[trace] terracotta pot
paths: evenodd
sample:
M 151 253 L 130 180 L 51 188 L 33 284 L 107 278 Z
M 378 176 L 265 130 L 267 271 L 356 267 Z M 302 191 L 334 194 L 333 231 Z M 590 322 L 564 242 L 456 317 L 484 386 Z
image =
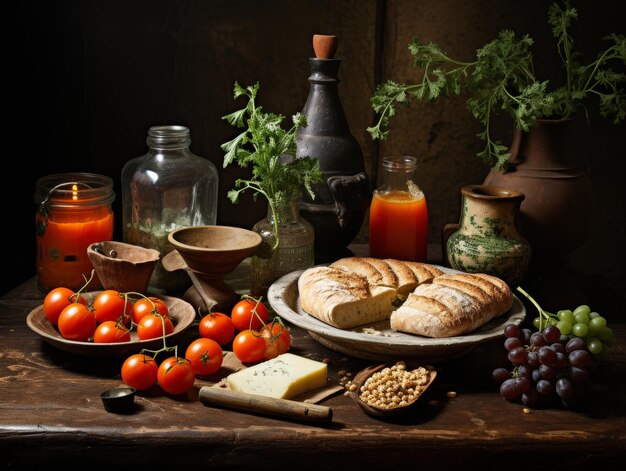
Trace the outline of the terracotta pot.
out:
M 572 283 L 565 280 L 573 276 L 568 265 L 569 254 L 583 245 L 590 238 L 594 206 L 592 188 L 589 177 L 581 166 L 573 137 L 573 120 L 551 120 L 541 119 L 528 133 L 515 129 L 510 151 L 509 168 L 505 171 L 490 171 L 483 184 L 506 187 L 524 193 L 525 198 L 520 207 L 519 232 L 531 243 L 533 254 L 529 277 L 534 279 L 535 285 L 557 302 L 566 302 L 566 306 L 582 301 L 565 297 L 559 301 L 551 291 L 560 290 L 561 294 Z
M 524 199 L 524 195 L 520 192 L 500 187 L 481 185 L 471 185 L 461 188 L 462 200 L 460 224 L 449 224 L 444 227 L 444 238 L 448 263 L 452 268 L 471 273 L 487 273 L 503 279 L 513 290 L 521 283 L 527 272 L 531 259 L 531 246 L 519 233 L 516 226 L 520 204 Z

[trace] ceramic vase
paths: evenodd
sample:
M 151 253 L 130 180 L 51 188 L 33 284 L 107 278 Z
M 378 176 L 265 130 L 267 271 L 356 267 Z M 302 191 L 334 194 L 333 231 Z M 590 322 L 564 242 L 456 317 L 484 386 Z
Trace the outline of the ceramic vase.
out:
M 251 261 L 251 294 L 256 297 L 265 297 L 270 286 L 281 276 L 294 271 L 311 267 L 314 263 L 314 245 L 315 235 L 313 226 L 299 214 L 299 199 L 293 199 L 287 203 L 278 205 L 274 212 L 269 204 L 267 217 L 255 224 L 252 229 L 260 235 L 262 240 L 261 245 Z
M 526 275 L 531 259 L 531 247 L 527 240 L 521 236 L 516 226 L 520 205 L 525 196 L 520 192 L 500 187 L 481 185 L 470 185 L 461 188 L 462 200 L 461 216 L 459 224 L 449 224 L 444 227 L 444 233 L 447 261 L 452 268 L 469 273 L 484 273 L 496 276 L 504 280 L 513 290 L 519 285 Z
M 575 299 L 571 293 L 580 292 L 569 262 L 569 255 L 584 244 L 590 238 L 593 219 L 594 205 L 591 181 L 581 165 L 574 138 L 574 120 L 551 120 L 541 119 L 527 132 L 515 129 L 510 150 L 511 156 L 505 171 L 491 170 L 484 181 L 485 185 L 501 186 L 524 193 L 525 198 L 520 206 L 519 231 L 532 245 L 533 257 L 529 271 L 528 280 L 535 296 L 543 301 L 542 306 L 547 309 L 557 309 L 585 301 L 584 294 Z

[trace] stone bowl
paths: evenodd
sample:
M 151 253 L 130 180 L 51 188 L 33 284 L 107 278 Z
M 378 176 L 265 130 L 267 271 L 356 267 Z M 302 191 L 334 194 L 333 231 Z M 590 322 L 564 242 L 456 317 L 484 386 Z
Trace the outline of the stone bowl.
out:
M 253 255 L 261 244 L 262 240 L 259 234 L 249 230 L 237 227 L 214 225 L 181 227 L 168 234 L 168 240 L 184 259 L 188 268 L 206 277 L 221 278 L 230 273 L 246 258 Z
M 147 291 L 150 279 L 156 265 L 160 258 L 160 252 L 156 250 L 116 241 L 103 241 L 88 245 L 87 254 L 104 289 L 116 290 L 122 292 L 138 292 L 143 293 Z

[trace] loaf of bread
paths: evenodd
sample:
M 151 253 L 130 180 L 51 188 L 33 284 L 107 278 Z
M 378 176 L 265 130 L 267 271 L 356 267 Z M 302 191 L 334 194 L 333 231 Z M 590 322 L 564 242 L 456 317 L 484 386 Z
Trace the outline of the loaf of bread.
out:
M 446 274 L 434 278 L 430 284 L 419 285 L 399 308 L 390 314 L 390 325 L 392 330 L 436 338 L 455 336 L 471 332 L 496 317 L 505 313 L 512 307 L 513 295 L 507 284 L 497 277 L 485 274 L 463 274 Z
M 397 297 L 395 288 L 389 286 L 370 284 L 365 276 L 335 268 L 322 266 L 307 269 L 298 279 L 298 287 L 301 306 L 303 310 L 326 323 L 341 329 L 346 329 L 387 319 L 394 308 L 394 303 Z
M 397 306 L 398 301 L 404 299 L 411 290 L 421 283 L 427 282 L 444 272 L 434 266 L 415 262 L 405 262 L 391 259 L 385 260 L 368 257 L 347 257 L 336 261 L 327 267 L 321 266 L 308 269 L 299 277 L 298 286 L 301 306 L 304 311 L 330 325 L 343 329 L 355 327 L 388 319 L 391 313 Z

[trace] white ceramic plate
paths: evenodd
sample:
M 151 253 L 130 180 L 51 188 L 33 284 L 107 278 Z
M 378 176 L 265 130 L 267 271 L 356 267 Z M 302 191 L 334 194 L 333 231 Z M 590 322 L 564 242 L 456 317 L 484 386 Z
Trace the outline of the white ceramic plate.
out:
M 398 359 L 415 359 L 432 363 L 439 362 L 466 354 L 479 344 L 502 336 L 505 325 L 512 323 L 520 325 L 526 314 L 524 305 L 515 295 L 512 307 L 508 312 L 490 321 L 472 333 L 453 337 L 441 338 L 431 338 L 394 331 L 390 329 L 389 320 L 345 330 L 336 328 L 321 321 L 302 310 L 300 303 L 297 282 L 304 269 L 283 276 L 274 282 L 268 290 L 268 302 L 277 315 L 289 322 L 308 331 L 311 336 L 321 344 L 330 349 L 347 355 L 367 360 L 382 361 Z M 458 271 L 443 267 L 439 267 L 443 272 L 454 273 Z

